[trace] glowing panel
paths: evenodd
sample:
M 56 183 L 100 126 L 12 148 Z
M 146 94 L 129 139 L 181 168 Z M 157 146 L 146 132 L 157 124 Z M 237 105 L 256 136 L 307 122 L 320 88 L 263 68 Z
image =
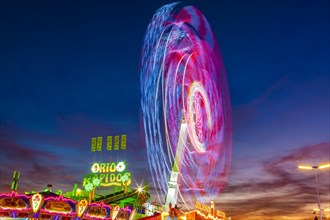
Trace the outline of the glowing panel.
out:
M 41 194 L 37 193 L 35 194 L 31 197 L 31 203 L 32 209 L 34 213 L 38 212 L 43 202 L 43 196 Z
M 93 219 L 110 219 L 110 211 L 111 207 L 108 205 L 102 202 L 97 202 L 99 203 L 92 203 L 87 207 L 87 211 L 85 212 L 84 217 L 90 218 Z
M 0 211 L 12 211 L 13 213 L 25 211 L 29 211 L 30 209 L 28 206 L 30 197 L 25 195 L 18 194 L 16 191 L 12 191 L 11 193 L 5 194 L 0 194 Z
M 80 199 L 79 204 L 78 202 L 76 206 L 78 207 L 76 209 L 78 218 L 80 218 L 84 213 L 87 208 L 88 204 L 88 201 L 85 199 L 81 200 Z
M 120 209 L 119 205 L 118 205 L 114 207 L 112 215 L 112 219 L 115 219 L 118 214 Z

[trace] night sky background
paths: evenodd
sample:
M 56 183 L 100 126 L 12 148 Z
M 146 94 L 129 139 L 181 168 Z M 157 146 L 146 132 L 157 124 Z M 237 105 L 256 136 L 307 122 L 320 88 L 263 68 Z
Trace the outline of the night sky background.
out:
M 133 185 L 151 181 L 148 163 L 142 122 L 139 63 L 142 42 L 147 25 L 156 10 L 168 1 L 32 1 L 0 0 L 0 56 L 0 193 L 9 192 L 13 170 L 22 171 L 17 191 L 42 191 L 50 182 L 55 190 L 70 191 L 76 182 L 81 185 L 83 174 L 89 173 L 93 157 L 90 148 L 91 137 L 127 134 L 127 146 L 126 157 L 128 168 L 133 174 Z M 187 1 L 201 10 L 209 22 L 218 41 L 226 69 L 230 92 L 233 116 L 233 150 L 232 167 L 227 188 L 216 200 L 216 207 L 235 219 L 313 219 L 313 208 L 317 208 L 317 198 L 313 170 L 297 170 L 297 165 L 317 165 L 329 162 L 330 122 L 329 54 L 330 6 L 327 0 L 303 1 L 206 1 L 199 1 Z M 330 169 L 319 170 L 319 182 L 322 208 L 330 208 Z M 109 156 L 105 152 L 101 157 L 106 161 Z M 154 200 L 153 187 L 149 187 Z

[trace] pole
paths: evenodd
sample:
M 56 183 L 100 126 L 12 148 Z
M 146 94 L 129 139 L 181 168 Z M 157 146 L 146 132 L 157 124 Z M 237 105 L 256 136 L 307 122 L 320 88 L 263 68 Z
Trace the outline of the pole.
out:
M 320 196 L 318 186 L 317 172 L 317 168 L 314 168 L 315 177 L 316 181 L 316 187 L 318 199 L 318 205 L 320 216 L 320 220 L 323 220 L 322 211 L 320 201 Z

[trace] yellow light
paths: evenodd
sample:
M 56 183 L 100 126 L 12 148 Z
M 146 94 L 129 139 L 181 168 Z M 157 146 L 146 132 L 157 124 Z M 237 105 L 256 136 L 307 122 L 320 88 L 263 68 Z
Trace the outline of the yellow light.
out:
M 133 209 L 133 210 L 130 215 L 129 220 L 133 220 L 136 214 L 136 209 Z
M 165 212 L 162 212 L 161 215 L 162 220 L 166 218 L 168 215 L 169 217 L 169 213 Z
M 138 191 L 140 194 L 143 190 L 143 188 L 142 187 L 138 187 Z
M 327 165 L 322 165 L 317 168 L 320 168 L 321 169 L 330 167 L 330 164 L 325 164 Z
M 169 214 L 168 212 L 162 212 L 161 215 L 161 219 L 163 220 L 168 218 Z M 185 215 L 180 215 L 179 219 L 182 220 L 186 220 L 186 215 L 185 217 L 186 213 L 185 212 Z
M 76 196 L 80 196 L 81 194 L 81 189 L 79 187 L 76 191 Z
M 323 211 L 330 211 L 330 209 L 320 209 Z M 316 211 L 320 211 L 319 210 L 318 208 L 316 208 L 312 210 Z
M 120 206 L 118 205 L 116 206 L 115 206 L 113 210 L 112 219 L 115 219 L 120 210 Z
M 299 169 L 313 169 L 313 167 L 309 166 L 298 166 Z
M 79 218 L 82 217 L 82 216 L 87 208 L 88 204 L 88 201 L 85 199 L 84 199 L 80 201 L 76 204 L 77 215 Z
M 41 194 L 37 193 L 35 194 L 31 197 L 31 199 L 32 209 L 34 213 L 38 212 L 43 202 L 43 196 Z

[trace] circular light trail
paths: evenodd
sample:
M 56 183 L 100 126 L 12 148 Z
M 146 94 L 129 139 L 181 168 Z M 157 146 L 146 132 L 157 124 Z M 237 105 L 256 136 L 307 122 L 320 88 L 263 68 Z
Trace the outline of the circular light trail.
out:
M 210 26 L 203 14 L 193 6 L 185 6 L 180 3 L 173 3 L 162 7 L 156 11 L 148 26 L 144 39 L 141 58 L 141 72 L 140 79 L 141 83 L 143 120 L 145 132 L 148 158 L 154 186 L 156 188 L 159 202 L 164 204 L 164 199 L 168 189 L 168 182 L 178 149 L 178 142 L 180 138 L 184 141 L 182 154 L 179 166 L 180 171 L 179 194 L 179 201 L 189 209 L 197 199 L 202 202 L 208 202 L 218 195 L 226 183 L 231 162 L 232 133 L 231 122 L 231 111 L 228 87 L 224 67 L 217 43 Z

